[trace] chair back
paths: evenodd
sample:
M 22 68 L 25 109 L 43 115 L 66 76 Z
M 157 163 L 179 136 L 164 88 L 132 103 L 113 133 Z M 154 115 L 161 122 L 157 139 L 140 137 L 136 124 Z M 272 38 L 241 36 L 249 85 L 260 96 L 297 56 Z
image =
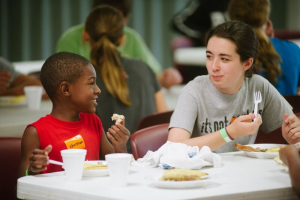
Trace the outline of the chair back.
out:
M 283 138 L 282 133 L 282 128 L 280 125 L 280 127 L 273 131 L 267 134 L 260 130 L 259 129 L 258 134 L 255 143 L 265 143 L 282 144 L 288 144 L 288 142 Z M 300 119 L 300 112 L 294 114 Z
M 140 120 L 136 128 L 136 132 L 137 131 L 141 129 L 145 129 L 144 128 L 160 124 L 169 123 L 170 123 L 170 119 L 173 113 L 173 109 L 172 111 L 168 111 L 159 113 L 151 114 L 146 116 Z
M 132 151 L 132 153 L 135 159 L 142 158 L 148 151 L 149 150 L 154 151 L 158 150 L 161 146 L 167 142 L 168 134 L 168 129 L 169 123 L 165 123 L 167 124 L 161 124 L 142 129 L 136 132 L 131 136 L 130 140 Z
M 12 199 L 16 199 L 15 188 L 17 183 L 19 166 L 20 165 L 21 153 L 21 140 L 23 139 L 16 137 L 0 137 L 0 163 L 1 161 L 0 168 L 0 183 L 1 187 L 0 194 L 0 199 L 5 199 L 9 200 Z
M 283 95 L 283 96 L 293 108 L 293 112 L 296 113 L 300 112 L 300 96 L 296 95 Z

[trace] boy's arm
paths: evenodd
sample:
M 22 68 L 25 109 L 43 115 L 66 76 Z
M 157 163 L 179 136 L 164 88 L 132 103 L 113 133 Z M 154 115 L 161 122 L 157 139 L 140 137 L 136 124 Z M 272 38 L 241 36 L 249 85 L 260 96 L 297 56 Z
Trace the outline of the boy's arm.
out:
M 48 147 L 44 150 L 40 150 L 40 144 L 38 134 L 36 128 L 33 126 L 29 126 L 25 131 L 22 138 L 21 149 L 21 160 L 19 170 L 19 177 L 25 176 L 25 173 L 28 168 L 28 174 L 32 175 L 34 174 L 38 174 L 46 169 L 46 165 L 48 164 L 48 154 L 51 150 L 53 148 Z
M 281 149 L 280 148 L 279 155 L 280 153 L 280 158 L 289 168 L 289 172 L 293 188 L 294 188 L 298 196 L 300 197 L 300 174 L 299 172 L 300 168 L 300 164 L 299 151 L 294 145 L 290 145 L 286 147 Z
M 104 129 L 103 128 L 103 133 L 101 138 L 100 147 L 100 160 L 105 160 L 105 156 L 106 154 L 115 153 L 115 151 L 113 147 L 109 141 L 108 140 L 105 133 Z

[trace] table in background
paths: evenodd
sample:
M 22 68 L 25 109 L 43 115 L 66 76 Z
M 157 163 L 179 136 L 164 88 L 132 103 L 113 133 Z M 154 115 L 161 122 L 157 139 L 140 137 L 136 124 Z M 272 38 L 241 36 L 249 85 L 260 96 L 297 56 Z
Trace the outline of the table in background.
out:
M 180 65 L 185 65 L 199 67 L 206 67 L 206 48 L 204 47 L 193 47 L 191 48 L 179 48 L 174 51 L 174 57 L 173 55 L 174 62 L 175 64 Z
M 45 61 L 43 60 L 38 60 L 36 61 L 29 61 L 15 62 L 13 63 L 15 70 L 23 74 L 28 74 L 36 72 L 40 72 L 43 64 L 44 64 Z
M 41 106 L 39 110 L 32 110 L 28 109 L 27 105 L 0 106 L 0 137 L 22 137 L 24 131 L 27 125 L 34 122 L 48 114 L 50 114 L 52 109 L 52 102 L 49 100 L 44 100 L 41 102 Z M 179 86 L 174 86 L 168 90 L 163 88 L 163 93 L 164 93 L 167 106 L 169 110 L 174 110 L 180 90 L 183 88 L 183 85 L 177 85 Z M 101 98 L 101 95 L 98 97 Z
M 87 199 L 91 200 L 102 199 L 128 199 L 132 200 L 137 199 L 162 199 L 166 200 L 173 199 L 212 199 L 216 200 L 221 199 L 265 199 L 263 200 L 272 199 L 298 199 L 296 194 L 291 186 L 291 181 L 288 173 L 272 159 L 259 159 L 246 157 L 243 152 L 228 153 L 220 154 L 222 158 L 222 168 L 203 168 L 202 171 L 209 173 L 213 177 L 207 180 L 208 184 L 204 188 L 182 189 L 162 189 L 154 186 L 152 178 L 161 176 L 164 170 L 157 168 L 145 168 L 131 167 L 131 171 L 129 175 L 129 181 L 127 187 L 111 187 L 109 176 L 105 177 L 83 177 L 83 180 L 78 182 L 67 182 L 63 172 L 59 172 L 34 176 L 28 176 L 18 179 L 17 191 L 19 199 L 66 199 L 64 200 L 73 199 Z
M 42 117 L 43 117 L 51 112 L 52 108 L 52 102 L 49 100 L 44 100 L 41 102 L 41 106 L 39 110 L 32 110 L 28 109 L 27 105 L 20 105 L 4 106 L 0 106 L 0 137 L 22 137 L 24 131 L 27 125 L 36 121 Z

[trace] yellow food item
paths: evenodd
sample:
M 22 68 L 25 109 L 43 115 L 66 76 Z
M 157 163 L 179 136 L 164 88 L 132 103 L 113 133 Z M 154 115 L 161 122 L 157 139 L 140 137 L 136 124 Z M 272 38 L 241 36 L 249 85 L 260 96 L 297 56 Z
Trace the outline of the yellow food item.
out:
M 275 162 L 276 162 L 281 165 L 287 167 L 282 161 L 279 156 L 278 156 L 274 158 Z
M 267 150 L 266 152 L 279 152 L 279 150 L 283 147 L 285 146 L 280 146 L 278 147 L 274 147 Z
M 25 99 L 26 98 L 25 95 L 19 95 L 21 96 L 17 96 L 10 98 L 0 100 L 0 102 L 7 103 L 16 103 L 23 102 Z
M 84 170 L 97 170 L 104 169 L 108 169 L 108 166 L 107 165 L 102 163 L 103 162 L 96 162 L 98 163 L 93 164 L 95 163 L 84 163 Z
M 166 171 L 160 179 L 160 180 L 167 181 L 184 181 L 199 180 L 202 178 L 200 177 L 207 175 L 207 173 L 201 171 L 195 170 L 177 169 L 170 169 Z

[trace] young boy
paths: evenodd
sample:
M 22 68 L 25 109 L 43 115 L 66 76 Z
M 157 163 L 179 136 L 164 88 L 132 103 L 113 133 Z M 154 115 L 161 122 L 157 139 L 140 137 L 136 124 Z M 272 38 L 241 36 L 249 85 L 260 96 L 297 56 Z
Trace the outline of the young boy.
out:
M 19 176 L 30 175 L 53 172 L 62 170 L 61 166 L 49 164 L 49 159 L 63 161 L 60 152 L 63 149 L 82 148 L 87 150 L 86 160 L 96 160 L 103 159 L 106 154 L 117 152 L 126 152 L 126 143 L 131 133 L 124 126 L 125 122 L 117 123 L 110 128 L 106 134 L 112 145 L 108 141 L 103 130 L 101 120 L 94 114 L 97 104 L 96 100 L 101 91 L 96 84 L 96 73 L 91 63 L 83 57 L 74 53 L 60 52 L 49 57 L 45 62 L 41 71 L 41 81 L 47 93 L 53 104 L 53 108 L 50 114 L 27 126 L 22 139 L 22 152 L 19 172 Z

